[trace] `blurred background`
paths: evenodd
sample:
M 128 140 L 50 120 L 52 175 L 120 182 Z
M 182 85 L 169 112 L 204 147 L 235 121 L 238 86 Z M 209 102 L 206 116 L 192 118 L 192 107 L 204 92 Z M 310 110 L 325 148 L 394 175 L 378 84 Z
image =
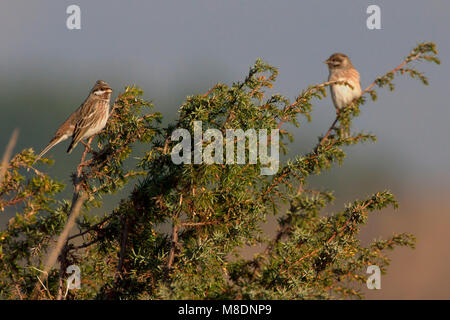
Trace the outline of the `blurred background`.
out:
M 377 103 L 369 102 L 363 106 L 361 116 L 354 121 L 354 128 L 377 134 L 379 141 L 347 149 L 348 156 L 344 164 L 313 180 L 314 185 L 336 191 L 337 201 L 331 210 L 339 210 L 346 203 L 384 189 L 391 189 L 400 202 L 400 209 L 394 212 L 389 210 L 373 214 L 360 237 L 365 243 L 377 237 L 387 237 L 396 232 L 411 232 L 418 238 L 417 250 L 397 249 L 389 254 L 393 260 L 387 275 L 382 277 L 381 291 L 366 291 L 368 299 L 450 299 L 450 242 L 448 237 L 450 224 L 450 170 L 449 125 L 450 71 L 448 61 L 450 50 L 448 35 L 450 28 L 450 2 L 445 0 L 359 1 L 217 0 L 125 1 L 109 0 L 48 1 L 0 0 L 0 154 L 2 154 L 14 127 L 21 130 L 15 152 L 31 147 L 38 152 L 46 145 L 60 124 L 80 105 L 97 79 L 106 80 L 115 90 L 114 98 L 127 85 L 135 83 L 145 91 L 145 98 L 153 101 L 156 110 L 162 113 L 166 123 L 176 118 L 178 108 L 187 96 L 205 92 L 218 81 L 229 84 L 243 79 L 254 61 L 259 57 L 278 68 L 280 74 L 274 90 L 292 99 L 305 87 L 327 80 L 328 72 L 324 60 L 337 51 L 347 53 L 360 74 L 363 89 L 378 76 L 398 65 L 418 42 L 428 41 L 437 42 L 442 65 L 422 64 L 417 67 L 431 79 L 429 88 L 405 77 L 397 78 L 396 92 L 380 91 Z M 313 121 L 294 129 L 296 141 L 290 148 L 290 156 L 310 150 L 319 135 L 325 132 L 335 116 L 331 98 L 314 104 Z M 70 175 L 81 154 L 81 148 L 77 148 L 70 157 L 65 153 L 67 142 L 54 147 L 47 155 L 57 161 L 47 172 L 67 184 L 67 189 L 62 196 L 71 197 Z M 68 30 L 66 26 L 66 8 L 73 3 L 81 7 L 81 30 Z M 366 26 L 366 9 L 372 3 L 381 7 L 381 30 L 369 30 Z M 119 196 L 106 198 L 105 211 L 116 204 Z M 0 224 L 3 229 L 10 213 L 0 213 Z

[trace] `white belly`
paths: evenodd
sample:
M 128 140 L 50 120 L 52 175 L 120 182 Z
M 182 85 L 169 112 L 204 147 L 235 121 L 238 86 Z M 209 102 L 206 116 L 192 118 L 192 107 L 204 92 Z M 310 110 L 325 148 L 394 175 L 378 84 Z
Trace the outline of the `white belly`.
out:
M 96 134 L 102 130 L 105 126 L 109 117 L 109 105 L 108 105 L 102 114 L 103 115 L 101 119 L 94 125 L 89 128 L 84 136 L 84 138 L 88 138 Z
M 346 85 L 333 85 L 331 88 L 332 98 L 336 108 L 340 109 L 346 106 L 351 103 L 354 99 L 359 97 L 360 93 L 356 88 L 356 86 L 351 83 L 350 83 L 353 87 L 353 89 L 350 87 Z M 344 79 L 340 79 L 338 80 L 345 81 Z

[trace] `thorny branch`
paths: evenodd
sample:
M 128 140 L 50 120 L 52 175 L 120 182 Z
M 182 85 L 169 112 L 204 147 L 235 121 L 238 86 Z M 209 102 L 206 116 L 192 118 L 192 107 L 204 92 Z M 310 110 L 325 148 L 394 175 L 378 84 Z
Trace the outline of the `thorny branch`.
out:
M 320 141 L 316 146 L 311 154 L 311 160 L 317 155 L 319 147 L 323 145 L 328 138 L 331 133 L 335 128 L 336 125 L 339 120 L 339 114 L 337 114 L 336 118 L 335 118 L 327 131 Z M 396 72 L 402 70 L 403 67 L 409 63 L 418 59 L 423 55 L 420 52 L 415 55 L 406 58 L 403 62 L 393 69 L 385 74 L 384 76 L 395 73 Z M 283 235 L 287 228 L 281 228 L 277 233 L 273 240 L 269 243 L 264 251 L 265 254 L 270 254 L 274 247 L 277 242 L 280 241 Z M 364 95 L 372 90 L 372 89 L 378 82 L 382 77 L 378 77 L 377 79 L 370 84 L 367 88 L 362 91 L 360 96 L 352 101 L 346 108 L 350 107 L 353 105 Z M 276 178 L 274 182 L 266 191 L 261 197 L 263 199 L 264 194 L 268 194 L 274 187 L 283 182 L 288 175 L 286 174 L 280 176 Z M 330 81 L 321 84 L 320 87 L 329 86 L 337 81 Z M 296 106 L 300 101 L 298 98 L 294 103 L 289 106 L 286 110 L 290 109 Z M 278 123 L 278 128 L 280 128 L 287 118 L 285 117 Z
M 89 147 L 94 137 L 91 137 L 86 145 L 81 158 L 80 163 L 77 168 L 76 174 L 73 178 L 74 188 L 72 203 L 68 216 L 69 216 L 65 226 L 58 239 L 54 249 L 51 252 L 45 264 L 43 282 L 48 277 L 48 273 L 59 258 L 61 263 L 59 277 L 59 284 L 57 300 L 61 300 L 62 296 L 62 290 L 64 274 L 65 273 L 64 264 L 66 260 L 68 235 L 70 231 L 73 227 L 84 203 L 88 198 L 88 194 L 84 192 L 81 192 L 82 180 L 82 174 L 83 164 L 87 155 Z M 35 290 L 35 294 L 38 292 L 39 284 L 36 284 Z

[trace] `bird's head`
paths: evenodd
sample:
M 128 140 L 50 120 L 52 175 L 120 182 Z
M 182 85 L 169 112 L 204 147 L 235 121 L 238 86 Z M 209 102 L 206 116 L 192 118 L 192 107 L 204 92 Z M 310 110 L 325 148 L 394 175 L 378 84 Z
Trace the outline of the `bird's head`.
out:
M 95 96 L 99 97 L 103 99 L 109 99 L 111 95 L 112 91 L 112 90 L 108 84 L 104 81 L 100 80 L 98 80 L 93 87 L 91 91 L 91 94 Z
M 339 69 L 343 69 L 347 68 L 352 67 L 352 64 L 348 56 L 342 53 L 333 53 L 325 62 L 323 62 L 327 64 L 330 70 Z

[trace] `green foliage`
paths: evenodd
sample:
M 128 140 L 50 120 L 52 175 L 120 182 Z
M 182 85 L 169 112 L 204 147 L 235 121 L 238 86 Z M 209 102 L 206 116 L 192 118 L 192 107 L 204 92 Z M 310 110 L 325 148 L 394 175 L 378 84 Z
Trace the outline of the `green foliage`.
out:
M 31 149 L 27 149 L 18 154 L 11 160 L 3 182 L 0 186 L 0 210 L 3 211 L 8 207 L 14 206 L 20 208 L 19 212 L 10 220 L 5 230 L 0 231 L 0 297 L 17 296 L 18 292 L 10 292 L 15 289 L 15 284 L 19 283 L 28 289 L 36 279 L 37 271 L 29 266 L 39 266 L 53 236 L 57 235 L 64 224 L 66 218 L 63 211 L 64 203 L 58 203 L 53 197 L 65 187 L 64 186 L 43 173 L 31 167 L 33 163 L 35 157 Z M 48 159 L 43 159 L 42 162 L 49 163 Z M 33 174 L 28 173 L 29 169 L 33 170 Z
M 181 107 L 178 120 L 165 128 L 161 127 L 159 114 L 151 112 L 152 104 L 142 99 L 142 90 L 130 86 L 117 99 L 107 126 L 98 137 L 97 148 L 91 158 L 81 163 L 73 177 L 74 184 L 89 196 L 77 225 L 77 229 L 68 239 L 59 259 L 62 268 L 53 267 L 46 282 L 39 287 L 38 299 L 55 298 L 65 292 L 65 268 L 73 263 L 80 267 L 82 279 L 81 289 L 69 291 L 65 297 L 71 299 L 326 299 L 342 297 L 361 297 L 360 290 L 366 279 L 365 271 L 368 265 L 377 264 L 384 272 L 389 262 L 385 251 L 396 246 L 414 246 L 414 236 L 407 234 L 395 234 L 389 239 L 375 241 L 365 248 L 358 239 L 359 228 L 366 223 L 370 212 L 398 205 L 390 191 L 379 192 L 363 200 L 348 204 L 341 212 L 324 214 L 324 210 L 334 199 L 333 193 L 309 189 L 308 178 L 334 167 L 345 159 L 344 147 L 368 140 L 375 141 L 375 136 L 357 132 L 349 137 L 341 137 L 334 125 L 338 122 L 350 125 L 352 118 L 359 115 L 359 106 L 365 102 L 363 97 L 343 110 L 313 150 L 286 162 L 275 175 L 267 177 L 260 174 L 262 163 L 238 165 L 214 164 L 174 165 L 170 153 L 176 143 L 169 138 L 174 129 L 183 128 L 193 132 L 194 121 L 203 121 L 203 130 L 214 128 L 224 132 L 227 128 L 280 130 L 280 148 L 286 152 L 294 137 L 282 126 L 287 123 L 298 126 L 304 121 L 310 121 L 314 99 L 325 98 L 327 83 L 312 86 L 302 91 L 293 102 L 279 94 L 267 95 L 278 74 L 277 70 L 258 59 L 244 81 L 227 85 L 218 83 L 205 94 L 188 97 Z M 11 161 L 4 181 L 0 187 L 0 209 L 15 206 L 19 212 L 0 234 L 0 298 L 30 298 L 43 268 L 43 258 L 55 236 L 60 233 L 69 212 L 69 202 L 54 200 L 63 186 L 31 166 L 35 157 L 31 150 L 25 150 Z M 408 65 L 412 62 L 422 60 L 439 63 L 434 44 L 425 43 L 415 48 L 399 67 L 379 78 L 365 91 L 375 100 L 374 85 L 394 89 L 393 80 L 396 74 L 406 74 L 427 84 L 425 76 Z M 140 177 L 129 196 L 121 201 L 117 208 L 100 217 L 90 214 L 91 207 L 102 205 L 102 196 L 117 192 L 136 177 Z M 279 227 L 275 238 L 270 239 L 259 228 L 269 215 L 277 215 Z M 130 167 L 127 163 L 136 144 L 143 144 L 147 151 L 141 155 L 133 155 L 139 162 Z M 256 245 L 262 246 L 261 252 L 250 258 L 242 258 L 242 247 Z M 50 162 L 46 159 L 40 159 L 42 165 Z

